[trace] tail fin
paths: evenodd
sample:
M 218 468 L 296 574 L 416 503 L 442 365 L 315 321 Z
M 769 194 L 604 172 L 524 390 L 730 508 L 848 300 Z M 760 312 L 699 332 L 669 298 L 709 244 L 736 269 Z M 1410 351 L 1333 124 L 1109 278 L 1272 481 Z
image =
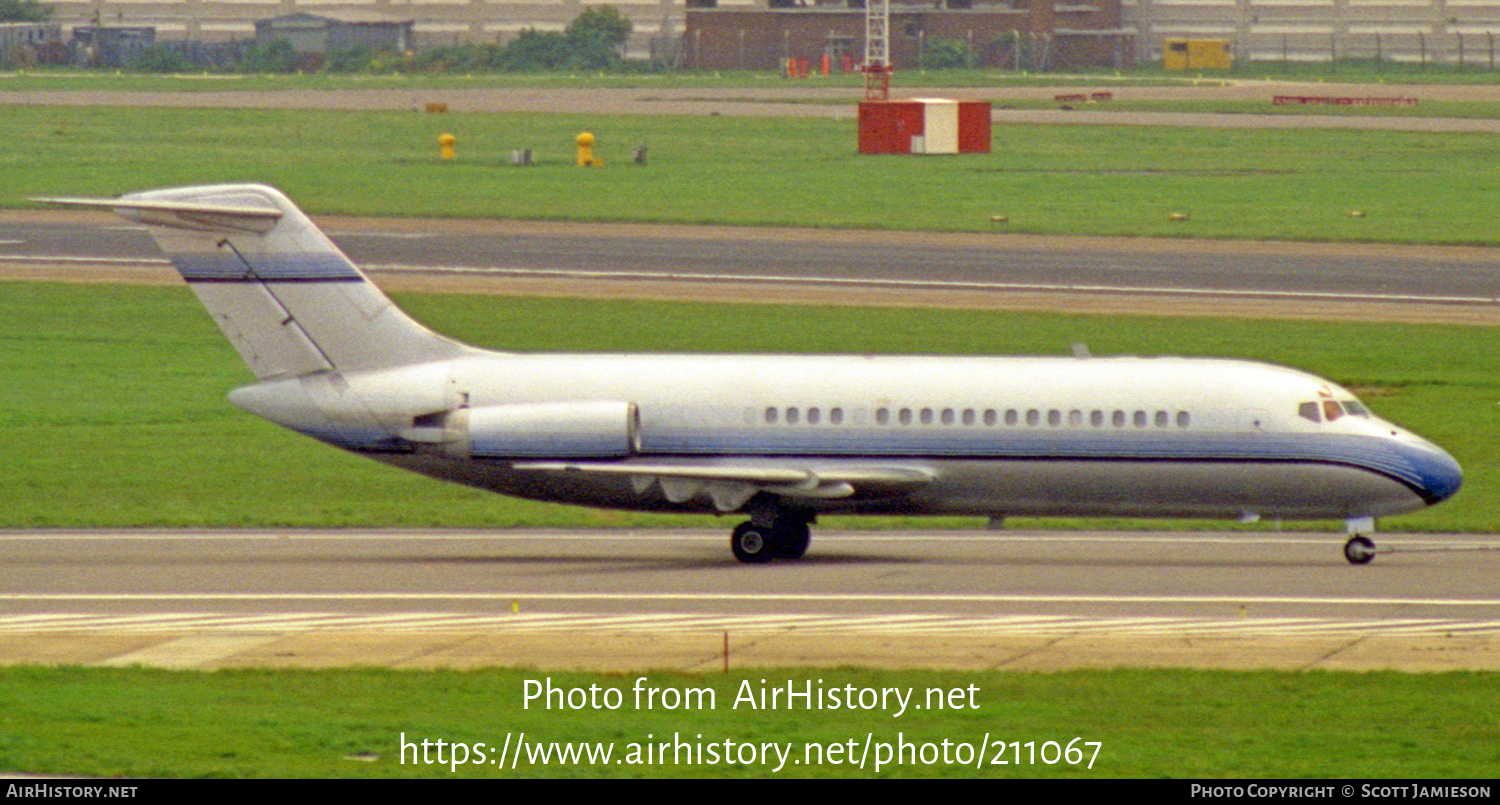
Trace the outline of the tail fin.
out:
M 283 194 L 267 185 L 239 184 L 184 187 L 131 193 L 116 199 L 36 199 L 52 203 L 109 208 L 126 218 L 149 225 L 153 237 L 259 379 L 298 377 L 323 371 L 358 372 L 454 357 L 464 351 L 464 346 L 434 333 L 404 314 Z

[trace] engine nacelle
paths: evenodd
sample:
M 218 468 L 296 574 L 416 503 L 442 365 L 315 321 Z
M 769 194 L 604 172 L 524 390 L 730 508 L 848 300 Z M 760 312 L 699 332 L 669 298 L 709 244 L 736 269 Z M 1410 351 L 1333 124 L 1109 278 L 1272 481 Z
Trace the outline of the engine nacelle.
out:
M 467 454 L 476 458 L 616 458 L 629 456 L 638 450 L 639 415 L 634 404 L 620 401 L 573 401 L 568 402 L 507 404 L 466 409 Z

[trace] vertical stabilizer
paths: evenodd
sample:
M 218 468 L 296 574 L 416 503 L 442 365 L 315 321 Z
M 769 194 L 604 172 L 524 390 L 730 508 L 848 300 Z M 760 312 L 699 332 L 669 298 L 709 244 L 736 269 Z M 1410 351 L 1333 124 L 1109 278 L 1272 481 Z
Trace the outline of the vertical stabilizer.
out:
M 127 194 L 117 199 L 44 199 L 50 202 L 111 208 L 122 216 L 144 224 L 259 379 L 298 377 L 324 371 L 357 372 L 454 357 L 465 350 L 461 345 L 436 334 L 405 315 L 283 194 L 268 186 L 247 184 L 184 187 Z

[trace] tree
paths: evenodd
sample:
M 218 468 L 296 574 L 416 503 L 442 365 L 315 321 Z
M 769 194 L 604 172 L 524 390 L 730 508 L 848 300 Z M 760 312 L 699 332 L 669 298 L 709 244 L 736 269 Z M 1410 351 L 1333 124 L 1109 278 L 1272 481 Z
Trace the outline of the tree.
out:
M 572 55 L 571 62 L 577 67 L 591 69 L 602 69 L 618 65 L 625 44 L 633 28 L 628 18 L 613 6 L 603 5 L 587 8 L 566 27 L 564 35 Z
M 505 49 L 503 60 L 506 69 L 514 71 L 544 70 L 560 68 L 568 61 L 570 54 L 568 43 L 564 36 L 555 32 L 540 32 L 534 29 L 523 30 Z
M 955 39 L 928 39 L 925 44 L 922 55 L 922 68 L 927 69 L 947 69 L 971 67 L 974 62 L 966 41 Z
M 297 56 L 289 40 L 283 39 L 276 39 L 266 43 L 258 42 L 247 51 L 241 60 L 241 71 L 248 73 L 290 73 L 296 70 Z
M 0 22 L 41 22 L 50 18 L 53 12 L 51 6 L 43 6 L 36 0 L 0 0 Z
M 185 73 L 191 66 L 180 48 L 167 44 L 154 44 L 140 50 L 131 56 L 126 65 L 127 69 L 137 72 L 158 73 Z

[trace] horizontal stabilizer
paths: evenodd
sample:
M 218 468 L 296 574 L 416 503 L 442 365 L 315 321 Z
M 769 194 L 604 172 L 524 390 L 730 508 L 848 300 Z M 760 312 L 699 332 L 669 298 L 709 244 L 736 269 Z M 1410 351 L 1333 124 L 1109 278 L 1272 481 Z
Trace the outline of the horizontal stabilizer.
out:
M 331 371 L 348 373 L 391 368 L 453 358 L 465 353 L 465 348 L 428 330 L 399 311 L 313 222 L 283 194 L 273 188 L 255 184 L 225 184 L 169 188 L 132 193 L 113 199 L 54 197 L 33 199 L 46 203 L 108 210 L 144 225 L 250 368 L 262 380 L 304 376 Z
M 222 232 L 226 234 L 250 232 L 262 234 L 270 231 L 283 214 L 280 209 L 265 207 L 122 198 L 108 199 L 64 197 L 33 197 L 32 201 L 57 205 L 86 207 L 110 210 L 123 217 L 145 224 L 208 232 Z

